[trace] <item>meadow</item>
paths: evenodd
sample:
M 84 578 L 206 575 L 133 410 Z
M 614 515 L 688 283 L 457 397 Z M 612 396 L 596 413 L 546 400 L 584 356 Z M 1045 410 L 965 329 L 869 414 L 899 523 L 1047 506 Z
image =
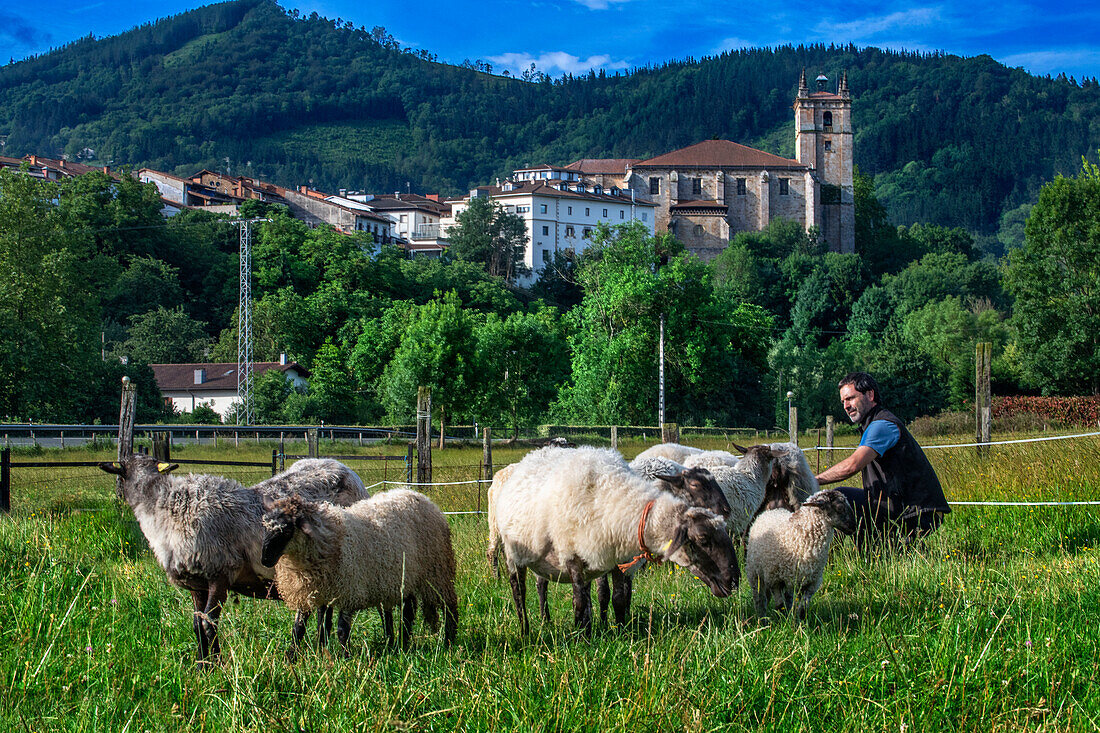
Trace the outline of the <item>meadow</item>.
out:
M 568 587 L 551 587 L 553 621 L 546 626 L 533 617 L 532 637 L 521 639 L 506 581 L 494 578 L 484 558 L 484 516 L 451 516 L 458 564 L 460 634 L 452 647 L 419 625 L 408 649 L 386 647 L 376 613 L 361 613 L 353 626 L 351 659 L 312 651 L 291 665 L 284 660 L 291 614 L 276 602 L 232 600 L 222 618 L 224 664 L 208 671 L 195 669 L 189 598 L 167 583 L 128 511 L 114 502 L 112 479 L 96 469 L 15 470 L 12 515 L 0 517 L 0 721 L 5 730 L 480 730 L 954 730 L 1092 730 L 1099 729 L 1100 507 L 957 507 L 941 530 L 913 551 L 863 558 L 846 539 L 833 550 L 825 582 L 801 626 L 774 613 L 765 623 L 754 617 L 748 588 L 718 600 L 690 575 L 666 566 L 647 568 L 636 583 L 631 620 L 624 629 L 598 625 L 591 639 L 574 633 Z M 1093 438 L 992 448 L 984 459 L 969 449 L 928 450 L 951 500 L 1100 500 L 1100 440 Z M 478 448 L 434 450 L 436 481 L 477 479 Z M 176 447 L 174 457 L 270 461 L 271 446 Z M 108 451 L 17 451 L 14 460 L 109 460 Z M 427 490 L 451 511 L 475 509 L 477 496 L 469 486 Z M 494 448 L 497 466 L 519 459 L 524 449 Z M 341 448 L 345 452 L 403 453 L 403 447 Z M 619 446 L 629 458 L 648 445 L 634 440 Z M 263 478 L 262 471 L 234 475 L 244 482 Z M 929 442 L 968 442 L 964 436 L 950 437 Z M 529 610 L 535 611 L 533 583 L 529 583 Z M 717 437 L 700 445 L 726 448 Z

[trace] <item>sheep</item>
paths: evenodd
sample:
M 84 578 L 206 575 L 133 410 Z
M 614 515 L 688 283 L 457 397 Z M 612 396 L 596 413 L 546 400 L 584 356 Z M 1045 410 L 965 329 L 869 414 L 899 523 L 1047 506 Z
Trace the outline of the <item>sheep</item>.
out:
M 249 488 L 231 479 L 204 474 L 168 475 L 180 466 L 136 453 L 116 463 L 100 463 L 100 469 L 120 477 L 120 494 L 131 508 L 157 560 L 173 584 L 191 593 L 194 607 L 193 624 L 200 662 L 219 654 L 218 621 L 229 590 L 258 598 L 278 598 L 272 584 L 273 574 L 260 563 L 262 495 L 295 492 L 318 498 L 342 498 L 346 493 L 367 495 L 366 489 L 350 469 L 334 461 L 311 462 Z M 358 490 L 348 488 L 358 483 Z
M 773 477 L 775 465 L 779 457 L 777 452 L 768 445 L 756 445 L 746 448 L 734 444 L 735 449 L 744 455 L 735 466 L 713 465 L 709 469 L 728 500 L 731 510 L 728 516 L 728 528 L 731 536 L 744 536 L 764 502 L 766 490 L 769 480 Z
M 770 600 L 777 601 L 782 608 L 793 610 L 798 621 L 805 619 L 806 605 L 820 587 L 835 529 L 847 534 L 853 534 L 857 526 L 854 511 L 841 492 L 835 489 L 828 489 L 811 496 L 794 513 L 780 508 L 766 511 L 757 518 L 750 529 L 746 557 L 746 575 L 752 591 L 755 609 L 758 617 L 766 614 Z
M 261 559 L 265 566 L 274 567 L 277 586 L 286 604 L 298 613 L 329 605 L 339 608 L 337 638 L 346 656 L 352 619 L 356 611 L 372 607 L 392 610 L 397 604 L 402 604 L 402 641 L 409 639 L 418 601 L 425 621 L 434 631 L 438 626 L 440 606 L 443 610 L 445 642 L 452 642 L 456 633 L 458 614 L 455 586 L 455 561 L 448 522 L 439 508 L 424 495 L 404 488 L 379 493 L 345 508 L 331 504 L 310 502 L 296 496 L 265 500 L 264 531 Z M 304 625 L 294 624 L 291 657 L 304 635 Z
M 702 449 L 691 447 L 676 443 L 662 443 L 650 447 L 637 455 L 634 460 L 638 461 L 647 459 L 651 457 L 662 457 L 683 464 L 687 456 L 703 452 Z
M 793 511 L 810 496 L 821 489 L 815 475 L 804 453 L 795 443 L 773 443 L 769 446 L 778 453 L 773 481 L 769 482 L 764 509 L 785 508 Z
M 590 634 L 592 624 L 590 582 L 634 557 L 659 561 L 670 560 L 693 571 L 718 597 L 727 597 L 739 582 L 739 568 L 723 519 L 707 509 L 693 507 L 660 487 L 660 483 L 633 472 L 619 453 L 612 450 L 584 447 L 573 449 L 546 448 L 530 453 L 513 468 L 507 481 L 501 483 L 495 497 L 494 520 L 504 553 L 517 613 L 523 634 L 529 633 L 525 585 L 527 569 L 548 580 L 572 583 L 575 625 Z
M 486 556 L 495 576 L 499 578 L 498 559 L 501 548 L 500 536 L 496 529 L 495 512 L 496 498 L 503 483 L 507 481 L 514 469 L 516 464 L 511 464 L 501 468 L 494 473 L 490 486 L 487 492 L 487 505 L 488 539 Z
M 709 450 L 687 456 L 684 460 L 684 465 L 688 467 L 703 467 L 708 468 L 714 466 L 736 466 L 739 460 L 739 457 L 727 451 L 719 450 Z

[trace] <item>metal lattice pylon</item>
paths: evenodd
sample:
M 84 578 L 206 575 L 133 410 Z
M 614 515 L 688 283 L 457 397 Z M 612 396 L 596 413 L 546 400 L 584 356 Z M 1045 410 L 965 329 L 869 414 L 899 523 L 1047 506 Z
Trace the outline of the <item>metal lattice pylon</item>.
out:
M 253 343 L 251 301 L 251 220 L 239 221 L 240 233 L 239 303 L 237 379 L 238 395 L 241 405 L 237 412 L 237 424 L 251 425 L 255 419 L 253 393 Z

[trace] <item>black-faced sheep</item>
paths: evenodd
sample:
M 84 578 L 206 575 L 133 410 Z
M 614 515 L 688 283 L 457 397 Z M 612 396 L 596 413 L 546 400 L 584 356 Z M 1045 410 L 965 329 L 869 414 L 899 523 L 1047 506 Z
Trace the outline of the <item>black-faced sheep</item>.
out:
M 528 567 L 538 576 L 573 585 L 575 624 L 587 632 L 591 627 L 590 582 L 637 555 L 658 561 L 669 560 L 689 569 L 719 597 L 725 597 L 736 587 L 740 573 L 724 519 L 707 510 L 694 507 L 661 488 L 658 482 L 635 473 L 616 451 L 583 447 L 571 450 L 548 448 L 532 452 L 515 465 L 508 480 L 500 485 L 496 498 L 494 518 L 507 563 L 515 604 L 523 632 L 529 631 L 525 602 L 525 580 Z
M 807 604 L 820 587 L 835 529 L 848 534 L 855 532 L 856 522 L 854 512 L 842 493 L 833 488 L 812 495 L 794 513 L 781 508 L 763 512 L 754 522 L 749 532 L 746 560 L 746 575 L 752 591 L 756 613 L 762 617 L 767 611 L 769 600 L 788 610 L 793 609 L 798 620 L 804 619 Z
M 193 622 L 200 661 L 219 653 L 218 622 L 223 604 L 229 591 L 260 598 L 278 598 L 271 585 L 274 574 L 259 561 L 262 538 L 262 497 L 298 493 L 312 498 L 344 500 L 368 494 L 352 470 L 333 460 L 310 461 L 253 487 L 245 487 L 231 479 L 211 475 L 191 474 L 182 477 L 168 474 L 179 467 L 137 453 L 117 463 L 99 464 L 103 470 L 121 477 L 120 488 L 156 558 L 172 583 L 191 593 L 194 607 Z
M 445 641 L 454 640 L 458 615 L 455 587 L 455 563 L 449 526 L 441 510 L 424 495 L 404 488 L 380 493 L 346 508 L 326 503 L 312 503 L 293 496 L 265 502 L 262 563 L 275 569 L 276 582 L 285 603 L 296 612 L 307 612 L 330 605 L 339 610 L 337 637 L 346 654 L 354 612 L 367 608 L 391 609 L 402 605 L 402 638 L 407 641 L 419 601 L 425 622 L 434 629 L 438 625 L 439 613 L 443 612 Z M 295 623 L 292 649 L 296 649 L 304 633 L 304 623 Z

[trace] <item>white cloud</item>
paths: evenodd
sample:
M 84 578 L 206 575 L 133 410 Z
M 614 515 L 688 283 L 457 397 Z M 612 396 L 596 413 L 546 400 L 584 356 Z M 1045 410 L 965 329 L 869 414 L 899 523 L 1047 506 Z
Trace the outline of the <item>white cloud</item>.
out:
M 935 7 L 924 7 L 904 10 L 878 16 L 870 16 L 844 22 L 831 22 L 823 21 L 817 24 L 814 30 L 821 37 L 837 41 L 856 41 L 865 40 L 886 32 L 908 31 L 916 27 L 933 25 L 941 20 L 941 10 Z
M 1002 62 L 1011 67 L 1021 66 L 1033 74 L 1041 75 L 1046 74 L 1055 75 L 1068 69 L 1088 67 L 1100 67 L 1100 50 L 1092 49 L 1065 49 L 1063 50 L 1048 50 L 1028 52 L 1005 56 L 1001 58 Z
M 578 3 L 591 10 L 606 10 L 613 4 L 619 4 L 632 1 L 630 0 L 574 0 Z
M 716 55 L 728 51 L 754 47 L 758 44 L 746 39 L 734 37 L 724 39 L 718 43 L 711 53 Z
M 593 55 L 583 59 L 562 51 L 544 53 L 536 57 L 526 53 L 507 53 L 495 56 L 490 56 L 488 60 L 495 66 L 504 67 L 496 71 L 507 69 L 514 74 L 520 74 L 534 64 L 538 70 L 553 76 L 559 76 L 564 73 L 575 74 L 585 73 L 592 69 L 602 68 L 612 70 L 628 68 L 629 64 L 621 60 L 614 60 L 607 54 Z

